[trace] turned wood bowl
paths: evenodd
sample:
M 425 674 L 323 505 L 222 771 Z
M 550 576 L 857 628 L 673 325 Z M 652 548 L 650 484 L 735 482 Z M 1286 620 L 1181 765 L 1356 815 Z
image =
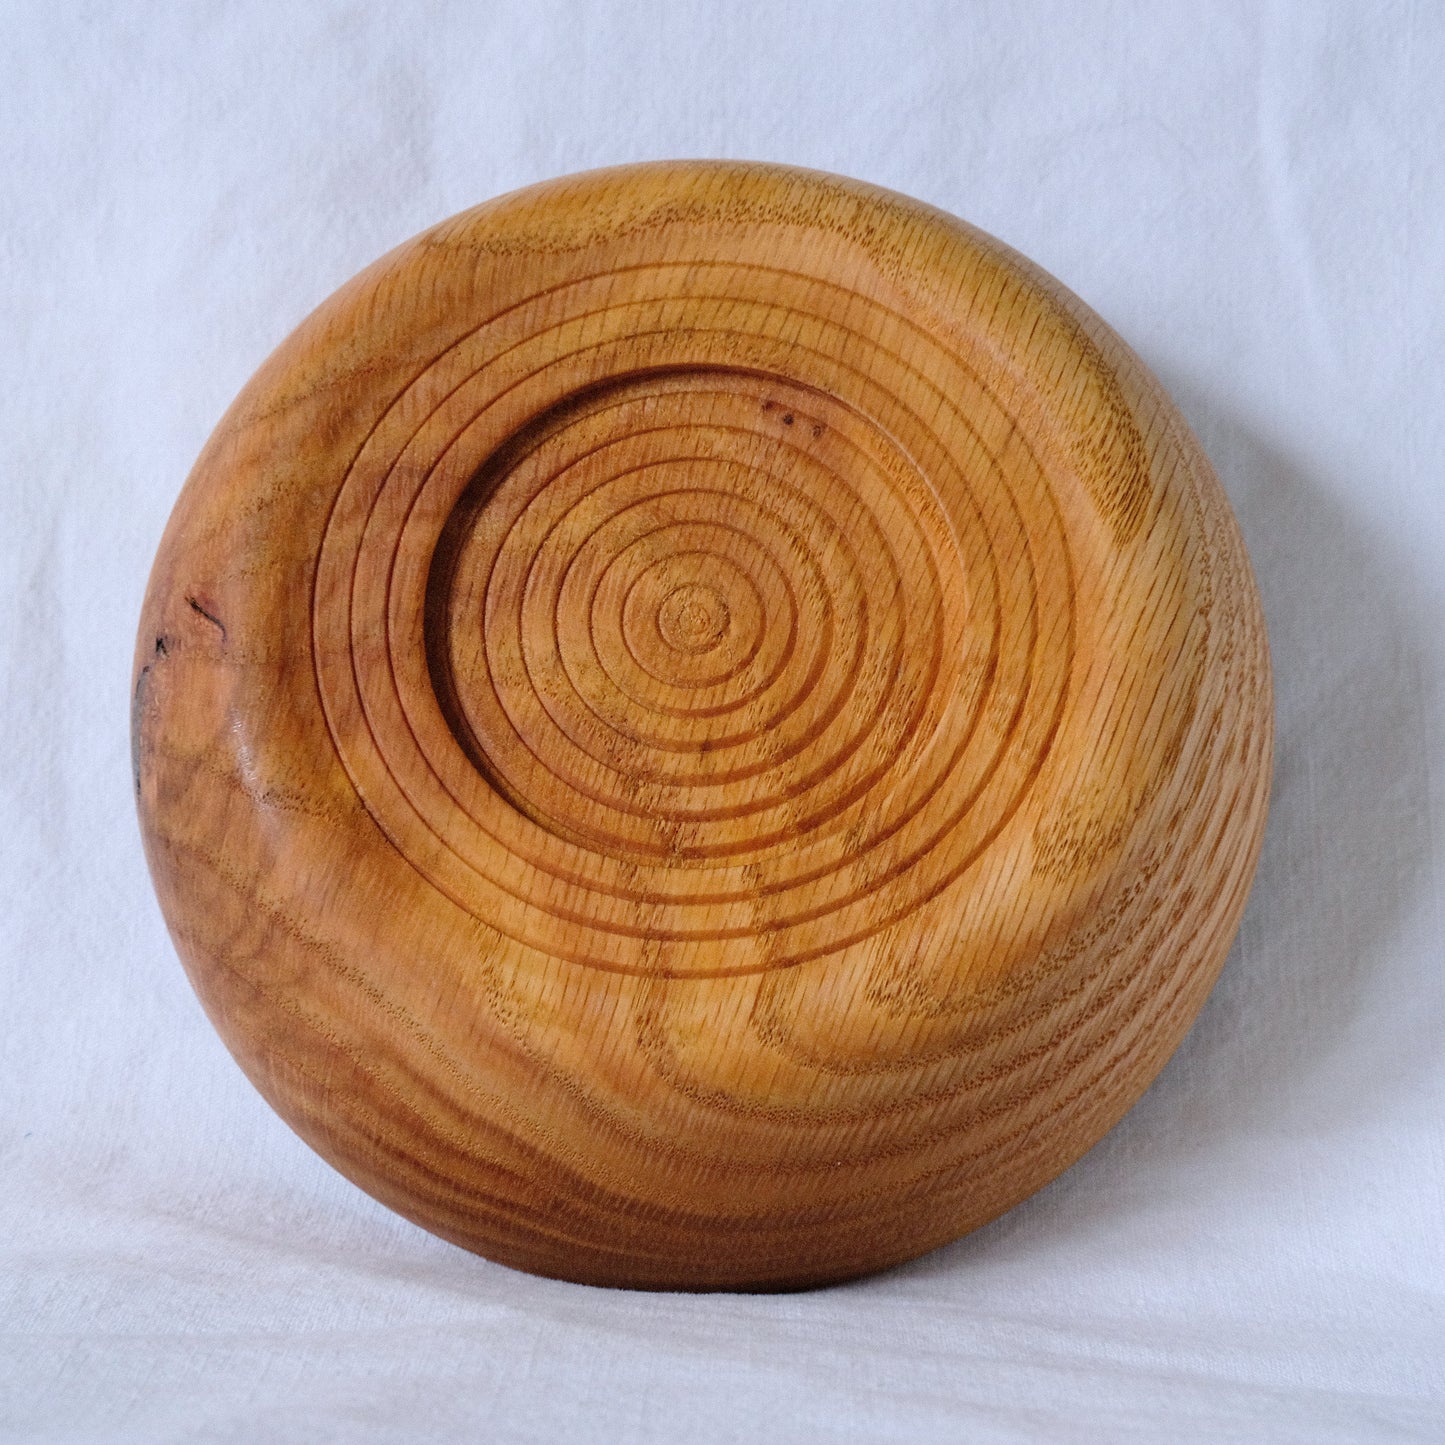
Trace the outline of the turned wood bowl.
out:
M 133 696 L 136 785 L 147 856 L 175 943 L 209 1016 L 257 1088 L 306 1141 L 362 1188 L 431 1231 L 506 1264 L 575 1281 L 655 1288 L 787 1288 L 840 1280 L 911 1258 L 990 1220 L 1062 1171 L 1118 1121 L 1175 1049 L 1214 982 L 1241 917 L 1265 822 L 1272 744 L 1270 671 L 1258 596 L 1234 519 L 1204 455 L 1162 389 L 1112 331 L 1061 285 L 990 237 L 925 205 L 854 181 L 781 167 L 692 163 L 626 167 L 543 184 L 462 213 L 380 259 L 312 314 L 248 383 L 199 458 L 162 539 L 141 617 Z

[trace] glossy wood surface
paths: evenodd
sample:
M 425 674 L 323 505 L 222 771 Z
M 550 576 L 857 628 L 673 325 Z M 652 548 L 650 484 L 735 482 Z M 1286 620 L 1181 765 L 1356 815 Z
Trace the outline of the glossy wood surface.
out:
M 158 553 L 140 624 L 134 698 L 136 785 L 148 859 L 176 945 L 208 1013 L 257 1087 L 301 1136 L 363 1188 L 429 1229 L 502 1262 L 573 1280 L 648 1287 L 790 1287 L 849 1277 L 918 1255 L 992 1218 L 1064 1169 L 1121 1117 L 1179 1042 L 1217 975 L 1240 919 L 1264 824 L 1273 734 L 1268 659 L 1258 598 L 1232 514 L 1205 459 L 1169 400 L 1113 333 L 1060 285 L 990 238 L 931 208 L 855 182 L 782 168 L 688 163 L 593 172 L 510 195 L 454 218 L 386 256 L 323 304 L 266 363 L 218 426 L 180 498 Z

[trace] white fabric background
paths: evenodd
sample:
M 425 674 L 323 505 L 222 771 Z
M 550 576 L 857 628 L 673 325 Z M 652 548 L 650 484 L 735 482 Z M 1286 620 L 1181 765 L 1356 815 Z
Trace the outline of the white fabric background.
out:
M 0 3 L 0 851 L 0 1437 L 26 1441 L 1327 1441 L 1445 1439 L 1445 384 L 1445 9 L 1435 4 L 693 4 Z M 999 1223 L 910 1267 L 847 1287 L 784 1298 L 618 1294 L 535 1280 L 463 1254 L 386 1213 L 311 1155 L 250 1091 L 191 996 L 151 896 L 132 811 L 126 729 L 132 635 L 147 568 L 176 491 L 213 423 L 268 350 L 333 287 L 398 240 L 484 197 L 560 172 L 659 155 L 781 159 L 860 176 L 924 198 L 990 229 L 1061 277 L 1119 329 L 1172 390 L 1211 454 L 1238 509 L 1265 596 L 1279 689 L 1277 794 L 1256 890 L 1224 980 L 1180 1054 L 1126 1122 L 1069 1174 Z

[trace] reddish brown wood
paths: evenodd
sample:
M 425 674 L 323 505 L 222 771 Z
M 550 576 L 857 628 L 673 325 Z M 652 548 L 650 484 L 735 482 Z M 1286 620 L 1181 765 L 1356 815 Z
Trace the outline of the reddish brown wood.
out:
M 1238 925 L 1266 817 L 1272 726 L 1267 650 L 1255 586 L 1224 495 L 1176 410 L 1126 347 L 1068 291 L 987 236 L 920 204 L 848 180 L 774 167 L 684 163 L 595 172 L 507 196 L 448 221 L 377 262 L 307 319 L 241 394 L 198 461 L 161 544 L 142 617 L 134 687 L 137 790 L 150 867 L 179 951 L 209 1014 L 256 1085 L 303 1137 L 359 1185 L 433 1231 L 508 1264 L 577 1280 L 649 1287 L 782 1287 L 840 1279 L 912 1257 L 989 1220 L 1065 1168 L 1120 1118 L 1176 1046 L 1211 986 Z

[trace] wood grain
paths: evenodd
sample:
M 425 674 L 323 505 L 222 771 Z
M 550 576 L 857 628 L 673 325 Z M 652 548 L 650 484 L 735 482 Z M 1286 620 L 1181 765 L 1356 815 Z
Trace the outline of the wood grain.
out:
M 641 1287 L 780 1288 L 843 1279 L 918 1255 L 992 1218 L 1066 1168 L 1124 1113 L 1176 1047 L 1215 979 L 1238 924 L 1264 828 L 1272 743 L 1270 672 L 1258 597 L 1226 498 L 1176 410 L 1126 347 L 1067 290 L 988 236 L 923 205 L 849 180 L 773 167 L 691 163 L 622 168 L 537 186 L 459 215 L 383 258 L 314 312 L 243 390 L 196 464 L 160 546 L 141 620 L 133 694 L 136 784 L 149 865 L 177 947 L 209 1015 L 257 1087 L 301 1136 L 360 1186 L 430 1230 L 505 1263 L 572 1280 Z

